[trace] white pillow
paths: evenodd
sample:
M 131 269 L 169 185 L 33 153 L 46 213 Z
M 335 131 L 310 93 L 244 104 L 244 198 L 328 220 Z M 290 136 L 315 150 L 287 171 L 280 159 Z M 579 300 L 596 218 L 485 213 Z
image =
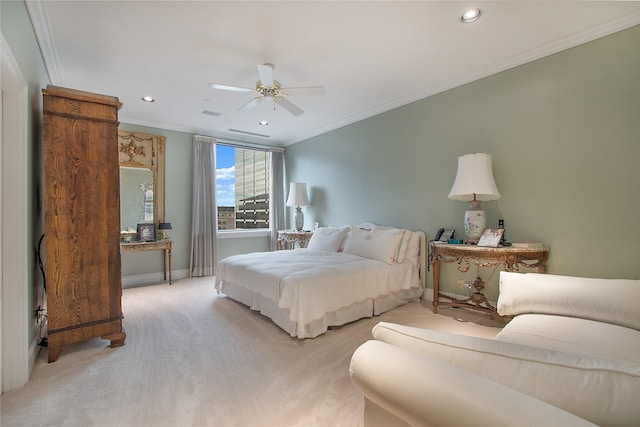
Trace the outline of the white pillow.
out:
M 341 245 L 345 237 L 349 233 L 349 228 L 344 227 L 340 228 L 328 227 L 321 227 L 315 230 L 307 246 L 307 249 L 314 250 L 318 250 L 332 252 L 337 252 Z
M 394 256 L 394 261 L 401 263 L 404 261 L 407 248 L 410 240 L 412 236 L 410 231 L 402 229 L 398 229 L 397 227 L 387 226 L 377 226 L 377 225 L 372 228 L 375 230 L 401 230 L 402 232 L 400 243 L 398 246 L 396 254 Z
M 410 262 L 414 264 L 418 264 L 419 258 L 420 240 L 421 236 L 419 232 L 411 232 L 411 237 L 409 241 L 406 249 L 405 258 L 410 260 Z
M 402 236 L 395 259 L 396 262 L 401 263 L 408 258 L 411 263 L 416 264 L 418 263 L 419 248 L 420 242 L 420 233 L 404 229 L 401 229 L 403 232 Z M 395 227 L 383 226 L 374 226 L 374 229 L 388 230 L 399 229 Z
M 404 230 L 400 229 L 395 229 L 385 230 L 378 228 L 371 230 L 363 230 L 357 227 L 352 227 L 348 237 L 345 243 L 344 252 L 368 258 L 382 261 L 389 264 L 394 262 Z

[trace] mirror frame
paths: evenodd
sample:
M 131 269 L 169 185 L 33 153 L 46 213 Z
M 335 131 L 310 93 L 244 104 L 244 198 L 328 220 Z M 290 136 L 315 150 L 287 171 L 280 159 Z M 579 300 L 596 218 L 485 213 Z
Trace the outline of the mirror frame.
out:
M 153 175 L 154 195 L 154 218 L 153 222 L 157 229 L 159 222 L 165 222 L 165 151 L 166 137 L 157 135 L 122 130 L 118 130 L 119 165 L 128 167 L 150 169 Z

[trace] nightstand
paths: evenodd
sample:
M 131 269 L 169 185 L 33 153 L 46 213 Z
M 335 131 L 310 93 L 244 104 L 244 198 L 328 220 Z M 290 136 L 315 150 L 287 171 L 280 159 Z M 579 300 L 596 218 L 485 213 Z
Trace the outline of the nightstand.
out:
M 438 313 L 438 306 L 466 307 L 490 314 L 496 314 L 496 310 L 483 295 L 484 283 L 479 277 L 473 285 L 475 291 L 469 298 L 462 300 L 440 293 L 440 262 L 450 263 L 457 262 L 457 269 L 461 272 L 466 272 L 472 264 L 483 268 L 501 266 L 506 271 L 518 271 L 522 268 L 536 269 L 538 273 L 545 273 L 548 258 L 549 248 L 544 247 L 538 248 L 528 248 L 502 247 L 494 248 L 471 245 L 438 244 L 431 242 L 430 247 L 429 263 L 433 266 L 433 312 Z M 441 297 L 447 301 L 440 301 Z
M 284 230 L 278 230 L 278 250 L 287 249 L 294 249 L 296 241 L 301 249 L 306 247 L 314 232 L 310 231 Z

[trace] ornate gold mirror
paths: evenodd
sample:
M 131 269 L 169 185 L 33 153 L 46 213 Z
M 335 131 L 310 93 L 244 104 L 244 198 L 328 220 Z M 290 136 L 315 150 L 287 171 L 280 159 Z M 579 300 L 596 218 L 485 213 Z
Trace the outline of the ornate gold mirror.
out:
M 136 132 L 118 130 L 120 174 L 121 230 L 133 235 L 137 230 L 137 224 L 153 224 L 157 227 L 160 222 L 164 222 L 165 198 L 165 145 L 166 137 Z

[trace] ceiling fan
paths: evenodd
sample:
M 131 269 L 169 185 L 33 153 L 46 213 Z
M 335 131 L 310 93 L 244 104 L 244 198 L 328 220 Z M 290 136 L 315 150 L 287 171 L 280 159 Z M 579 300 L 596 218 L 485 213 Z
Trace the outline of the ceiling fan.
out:
M 256 83 L 256 88 L 247 88 L 209 83 L 209 87 L 213 89 L 241 92 L 255 92 L 259 95 L 238 109 L 238 111 L 248 111 L 254 108 L 266 98 L 271 98 L 274 102 L 274 109 L 276 104 L 280 105 L 286 110 L 295 116 L 301 115 L 304 111 L 287 99 L 287 95 L 312 95 L 325 93 L 324 87 L 318 86 L 283 88 L 279 82 L 273 79 L 273 73 L 274 65 L 269 63 L 261 65 L 257 65 L 259 79 Z

